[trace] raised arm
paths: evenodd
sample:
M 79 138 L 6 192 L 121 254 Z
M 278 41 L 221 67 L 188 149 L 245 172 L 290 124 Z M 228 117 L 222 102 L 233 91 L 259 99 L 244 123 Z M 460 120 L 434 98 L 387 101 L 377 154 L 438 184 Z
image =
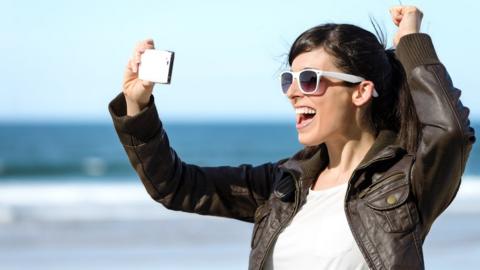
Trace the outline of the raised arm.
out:
M 457 193 L 469 154 L 476 139 L 474 130 L 470 125 L 468 108 L 464 106 L 460 100 L 461 91 L 454 87 L 449 75 L 443 64 L 439 61 L 430 37 L 426 34 L 417 33 L 421 16 L 416 8 L 408 7 L 399 12 L 392 11 L 392 17 L 398 19 L 396 24 L 400 23 L 399 32 L 402 26 L 400 22 L 410 16 L 417 16 L 410 21 L 417 22 L 417 31 L 407 31 L 402 35 L 396 35 L 398 43 L 396 53 L 406 72 L 408 82 L 418 117 L 423 126 L 421 139 L 419 143 L 411 173 L 413 191 L 417 199 L 423 222 L 428 226 L 446 209 Z
M 268 198 L 278 163 L 267 163 L 257 166 L 246 164 L 238 166 L 201 167 L 183 162 L 170 146 L 167 134 L 163 128 L 157 112 L 152 93 L 153 84 L 138 79 L 136 74 L 141 53 L 147 48 L 153 48 L 153 41 L 149 40 L 139 43 L 125 70 L 124 91 L 110 102 L 109 109 L 116 131 L 132 165 L 141 179 L 151 197 L 170 209 L 209 215 L 222 216 L 252 222 L 256 208 Z

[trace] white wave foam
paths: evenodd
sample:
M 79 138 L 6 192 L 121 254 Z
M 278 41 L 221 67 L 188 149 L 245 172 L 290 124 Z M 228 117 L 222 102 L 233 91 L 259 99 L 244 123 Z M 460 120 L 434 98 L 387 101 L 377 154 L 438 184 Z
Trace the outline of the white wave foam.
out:
M 70 221 L 93 220 L 117 220 L 195 218 L 199 216 L 180 212 L 168 210 L 151 199 L 143 186 L 139 181 L 115 182 L 86 182 L 79 179 L 78 181 L 60 182 L 6 182 L 0 184 L 0 223 L 20 221 Z M 480 176 L 464 176 L 458 194 L 446 212 L 480 213 Z
M 80 181 L 74 182 L 70 181 L 66 183 L 54 182 L 24 182 L 18 183 L 12 182 L 0 184 L 0 223 L 19 221 L 73 221 L 106 220 L 156 219 L 193 218 L 197 216 L 175 211 L 170 211 L 152 200 L 141 183 L 137 181 L 115 183 L 109 182 L 85 182 Z

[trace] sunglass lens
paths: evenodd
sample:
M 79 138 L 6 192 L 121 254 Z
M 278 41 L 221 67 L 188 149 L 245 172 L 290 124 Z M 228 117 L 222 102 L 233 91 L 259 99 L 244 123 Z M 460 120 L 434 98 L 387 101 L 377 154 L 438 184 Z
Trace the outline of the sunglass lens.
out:
M 317 76 L 316 72 L 309 70 L 304 70 L 306 71 L 302 71 L 299 76 L 300 84 L 303 91 L 308 92 L 310 93 L 315 91 L 317 87 Z
M 293 81 L 293 76 L 292 74 L 288 72 L 285 72 L 281 74 L 281 84 L 283 93 L 285 93 L 286 94 L 289 88 Z

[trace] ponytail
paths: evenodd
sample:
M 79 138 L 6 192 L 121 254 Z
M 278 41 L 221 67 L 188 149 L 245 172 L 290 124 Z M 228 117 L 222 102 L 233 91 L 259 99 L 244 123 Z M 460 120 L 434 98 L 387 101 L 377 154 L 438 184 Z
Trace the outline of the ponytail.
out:
M 384 51 L 390 63 L 392 75 L 390 80 L 392 87 L 398 86 L 396 90 L 398 96 L 397 100 L 398 100 L 394 110 L 396 114 L 399 124 L 398 136 L 402 145 L 408 152 L 416 152 L 421 133 L 421 124 L 418 118 L 415 107 L 404 69 L 402 65 L 396 57 L 395 51 L 392 48 Z

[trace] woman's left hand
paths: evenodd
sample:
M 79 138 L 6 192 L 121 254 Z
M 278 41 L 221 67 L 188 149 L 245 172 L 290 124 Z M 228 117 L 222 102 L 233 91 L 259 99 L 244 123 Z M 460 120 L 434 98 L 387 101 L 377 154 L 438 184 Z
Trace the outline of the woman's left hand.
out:
M 415 6 L 395 6 L 390 9 L 390 13 L 394 24 L 398 27 L 398 31 L 394 37 L 393 42 L 395 48 L 398 44 L 399 40 L 404 36 L 408 34 L 414 33 L 418 33 L 420 30 L 421 22 L 423 17 L 423 13 Z

